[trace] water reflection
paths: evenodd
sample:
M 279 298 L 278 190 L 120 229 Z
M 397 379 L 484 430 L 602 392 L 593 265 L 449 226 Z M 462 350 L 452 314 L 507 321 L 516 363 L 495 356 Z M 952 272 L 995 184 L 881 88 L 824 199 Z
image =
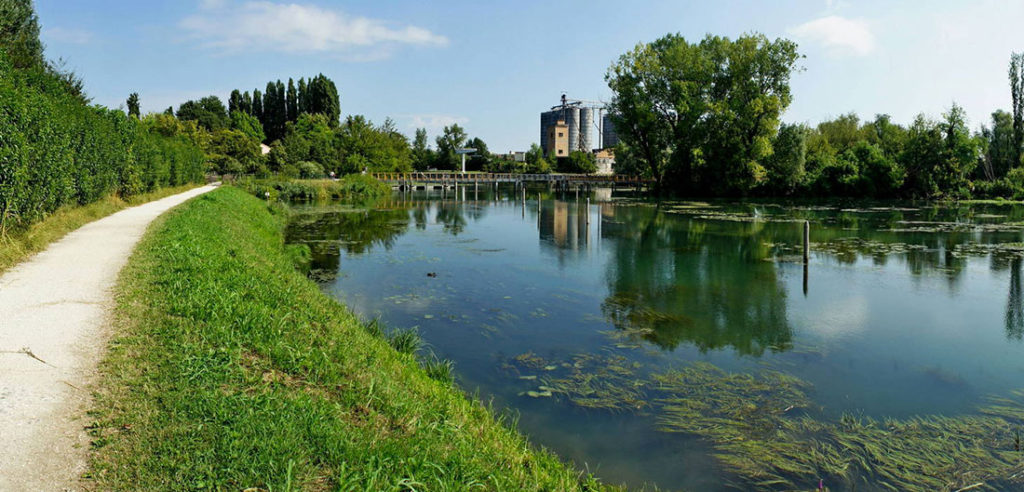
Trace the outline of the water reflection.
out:
M 1011 261 L 1010 268 L 1010 277 L 1009 294 L 1008 298 L 1005 318 L 1006 322 L 1006 333 L 1008 338 L 1014 339 L 1020 341 L 1024 336 L 1024 303 L 1022 299 L 1022 259 L 1016 258 Z
M 676 219 L 650 207 L 619 207 L 612 218 L 604 217 L 601 234 L 612 246 L 611 260 L 607 268 L 607 280 L 611 293 L 602 305 L 602 312 L 616 328 L 653 343 L 664 349 L 673 349 L 682 343 L 690 343 L 704 351 L 729 347 L 742 354 L 759 355 L 766 350 L 784 350 L 791 346 L 792 331 L 787 321 L 785 287 L 778 281 L 776 264 L 766 260 L 770 253 L 762 237 L 764 225 L 755 223 L 733 224 L 726 228 L 720 224 Z

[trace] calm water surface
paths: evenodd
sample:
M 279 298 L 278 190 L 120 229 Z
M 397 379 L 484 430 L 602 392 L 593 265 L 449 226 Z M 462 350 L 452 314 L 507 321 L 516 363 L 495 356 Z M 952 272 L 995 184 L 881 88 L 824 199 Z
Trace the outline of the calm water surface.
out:
M 824 421 L 839 421 L 844 414 L 873 419 L 973 415 L 986 398 L 1024 388 L 1024 318 L 1021 251 L 1012 244 L 1024 241 L 1024 206 L 893 207 L 843 208 L 730 203 L 664 203 L 658 206 L 612 196 L 607 190 L 580 197 L 529 190 L 524 208 L 520 195 L 512 189 L 454 197 L 451 191 L 399 195 L 367 211 L 335 206 L 300 206 L 288 232 L 289 241 L 310 244 L 323 289 L 367 318 L 379 317 L 393 328 L 416 328 L 436 355 L 453 360 L 459 386 L 517 414 L 519 428 L 533 440 L 609 482 L 669 489 L 714 490 L 749 484 L 721 464 L 709 439 L 686 432 L 667 432 L 648 376 L 706 361 L 728 373 L 753 374 L 775 370 L 803 381 L 812 405 L 796 410 Z M 558 389 L 558 382 L 589 368 L 600 376 L 610 370 L 635 391 L 619 398 L 612 408 L 591 408 Z M 807 270 L 799 259 L 803 219 L 811 222 L 812 255 Z

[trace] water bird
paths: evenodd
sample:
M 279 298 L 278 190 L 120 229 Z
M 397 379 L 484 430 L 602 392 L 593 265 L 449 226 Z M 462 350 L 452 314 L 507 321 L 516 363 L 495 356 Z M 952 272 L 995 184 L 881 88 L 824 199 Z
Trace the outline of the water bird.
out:
M 428 272 L 426 277 L 435 278 L 437 277 L 437 273 L 435 272 Z

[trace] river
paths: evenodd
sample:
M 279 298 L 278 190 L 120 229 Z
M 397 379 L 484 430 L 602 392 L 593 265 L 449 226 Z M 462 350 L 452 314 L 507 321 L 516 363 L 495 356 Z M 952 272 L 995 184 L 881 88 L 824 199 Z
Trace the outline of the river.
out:
M 367 208 L 333 204 L 297 205 L 287 233 L 288 242 L 309 244 L 321 288 L 365 318 L 378 317 L 393 329 L 416 329 L 435 356 L 453 360 L 457 385 L 509 415 L 530 439 L 610 483 L 690 490 L 777 489 L 882 490 L 893 488 L 957 488 L 977 482 L 1009 488 L 1020 465 L 1020 435 L 1024 381 L 1024 206 L 904 204 L 847 205 L 722 202 L 649 202 L 601 190 L 580 195 L 531 189 L 524 195 L 511 188 L 399 194 Z M 811 257 L 806 268 L 800 255 L 804 221 L 811 222 Z

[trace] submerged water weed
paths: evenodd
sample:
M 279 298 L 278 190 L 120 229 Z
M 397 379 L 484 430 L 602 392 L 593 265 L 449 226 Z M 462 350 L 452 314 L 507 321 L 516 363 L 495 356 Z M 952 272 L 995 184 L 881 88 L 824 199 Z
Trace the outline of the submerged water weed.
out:
M 766 369 L 754 374 L 728 372 L 708 363 L 698 362 L 662 373 L 637 374 L 643 367 L 611 352 L 604 354 L 579 354 L 558 365 L 558 375 L 540 378 L 541 386 L 532 386 L 535 377 L 529 376 L 532 388 L 522 395 L 537 398 L 551 395 L 578 407 L 616 412 L 651 412 L 658 431 L 698 435 L 713 444 L 715 457 L 731 475 L 731 485 L 743 490 L 802 490 L 815 488 L 822 479 L 829 490 L 977 490 L 1003 490 L 1024 486 L 1024 456 L 1018 435 L 1024 427 L 1024 389 L 1005 398 L 991 398 L 978 414 L 953 417 L 938 416 L 877 420 L 848 414 L 836 421 L 823 420 L 807 394 L 814 389 L 809 383 L 783 372 Z M 547 362 L 529 352 L 513 360 L 514 365 L 528 364 L 536 368 Z
M 569 374 L 543 379 L 544 385 L 554 393 L 562 396 L 575 405 L 584 408 L 614 411 L 639 411 L 648 406 L 649 402 L 645 390 L 648 383 L 635 373 L 640 367 L 638 363 L 630 364 L 626 358 L 620 355 L 603 355 L 581 354 L 573 357 L 573 362 L 565 369 Z

